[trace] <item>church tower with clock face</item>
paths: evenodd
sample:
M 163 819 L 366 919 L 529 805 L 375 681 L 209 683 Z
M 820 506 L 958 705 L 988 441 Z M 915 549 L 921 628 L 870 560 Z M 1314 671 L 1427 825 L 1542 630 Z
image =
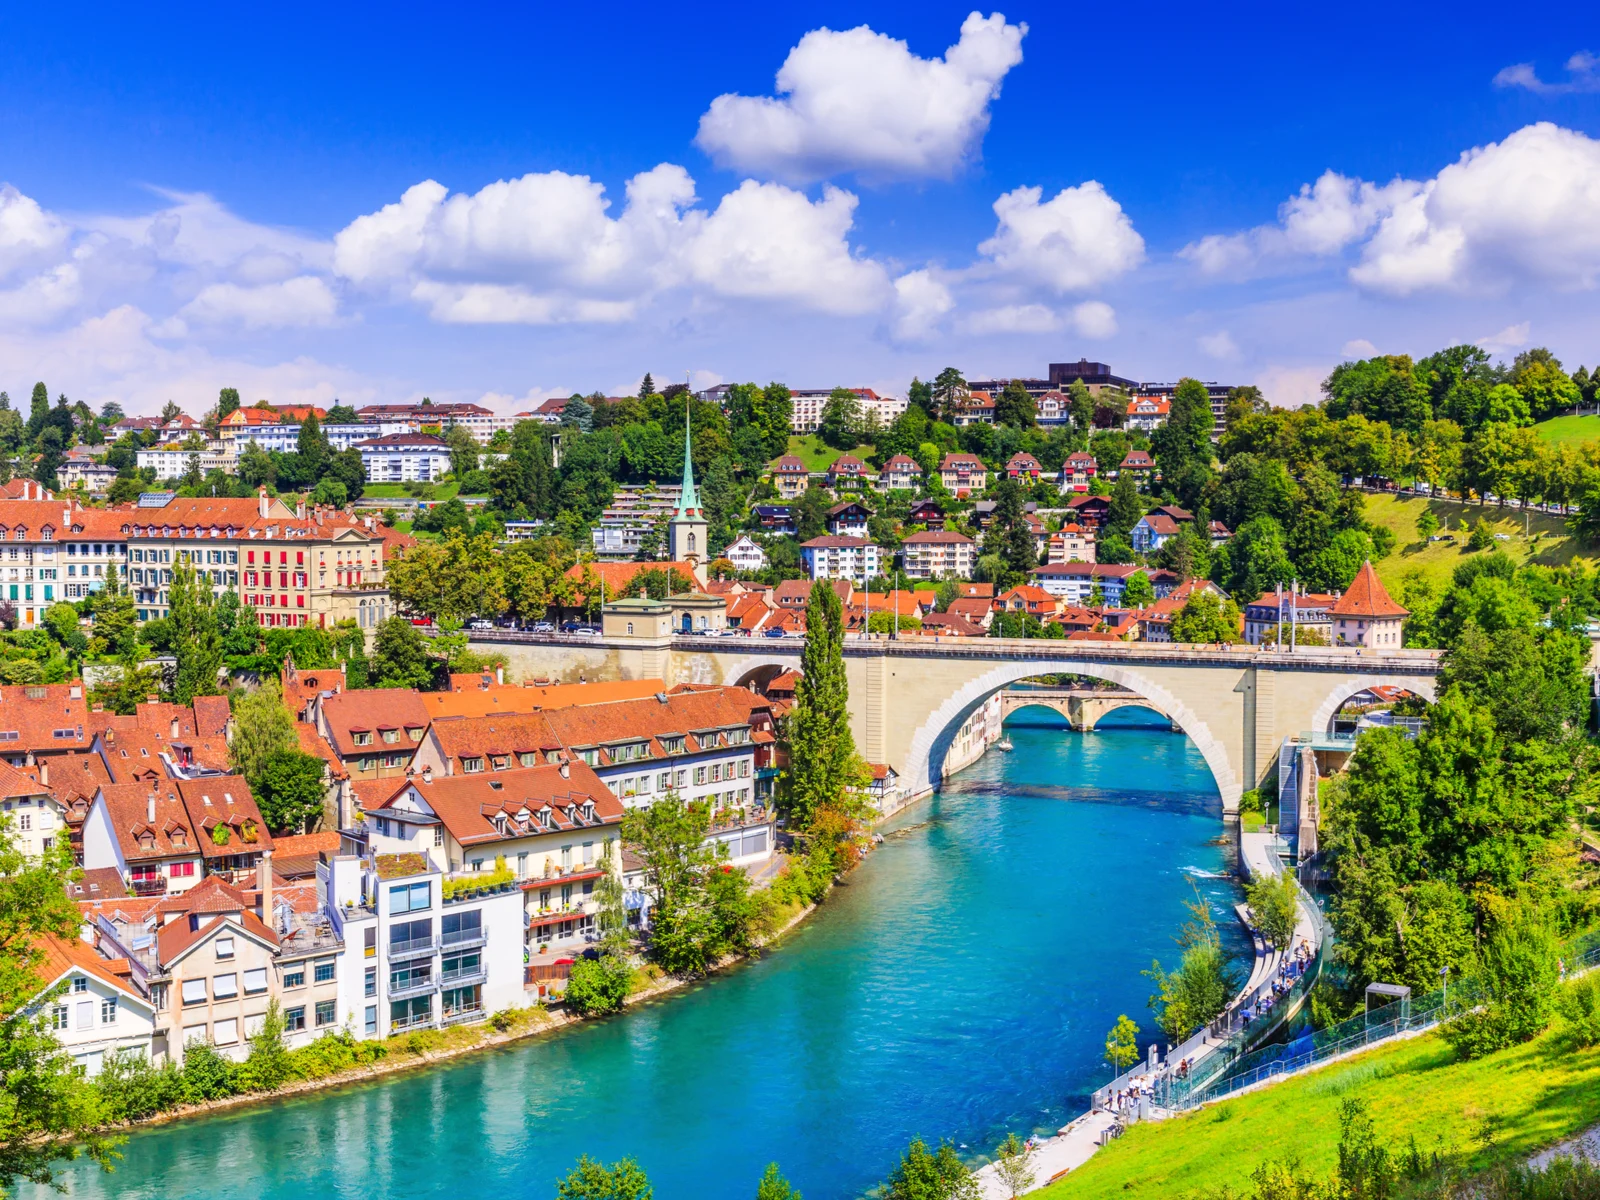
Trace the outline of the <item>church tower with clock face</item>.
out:
M 708 548 L 708 525 L 695 485 L 691 453 L 691 432 L 689 426 L 689 412 L 686 406 L 685 453 L 682 488 L 678 508 L 668 524 L 668 541 L 670 557 L 674 561 L 690 563 L 696 578 L 703 585 L 705 581 L 706 567 L 713 557 Z

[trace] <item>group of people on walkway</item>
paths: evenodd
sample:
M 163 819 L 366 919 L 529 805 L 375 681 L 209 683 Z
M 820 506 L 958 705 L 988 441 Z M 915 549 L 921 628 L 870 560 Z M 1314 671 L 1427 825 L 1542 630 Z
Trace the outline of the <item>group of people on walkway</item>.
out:
M 1268 1013 L 1281 998 L 1291 990 L 1309 967 L 1313 954 L 1306 939 L 1302 939 L 1290 952 L 1282 957 L 1270 985 L 1257 991 L 1253 1000 L 1242 1008 L 1240 1015 L 1243 1022 L 1247 1023 Z

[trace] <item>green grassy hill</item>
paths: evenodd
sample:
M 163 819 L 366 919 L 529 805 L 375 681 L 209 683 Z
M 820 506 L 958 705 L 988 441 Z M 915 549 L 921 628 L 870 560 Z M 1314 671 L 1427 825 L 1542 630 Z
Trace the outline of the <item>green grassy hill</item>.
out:
M 1600 417 L 1592 414 L 1565 415 L 1549 419 L 1533 426 L 1542 439 L 1553 444 L 1576 444 L 1600 439 Z
M 1296 1157 L 1311 1171 L 1326 1176 L 1336 1165 L 1340 1103 L 1349 1096 L 1366 1099 L 1378 1134 L 1399 1150 L 1413 1134 L 1423 1152 L 1439 1149 L 1467 1156 L 1474 1171 L 1554 1143 L 1600 1120 L 1600 1046 L 1574 1051 L 1559 1032 L 1549 1032 L 1533 1042 L 1471 1062 L 1461 1062 L 1436 1033 L 1397 1042 L 1309 1074 L 1165 1122 L 1136 1125 L 1082 1167 L 1038 1194 L 1046 1200 L 1169 1200 L 1225 1184 L 1248 1189 L 1248 1174 L 1264 1160 Z
M 841 451 L 827 445 L 817 435 L 790 436 L 787 453 L 799 457 L 811 471 L 823 471 L 843 454 L 848 453 L 864 461 L 869 461 L 875 449 L 871 444 L 861 445 L 850 451 Z
M 1446 584 L 1454 567 L 1471 554 L 1466 548 L 1467 531 L 1482 517 L 1497 534 L 1506 534 L 1508 539 L 1495 543 L 1521 564 L 1531 561 L 1559 566 L 1579 557 L 1593 565 L 1600 560 L 1600 547 L 1585 546 L 1567 532 L 1563 520 L 1555 515 L 1429 499 L 1388 495 L 1367 495 L 1364 515 L 1370 523 L 1390 529 L 1396 536 L 1396 549 L 1374 566 L 1386 587 L 1398 598 L 1402 577 L 1416 568 L 1439 584 Z M 1457 535 L 1457 543 L 1422 543 L 1416 534 L 1416 519 L 1429 508 L 1440 522 L 1441 531 Z

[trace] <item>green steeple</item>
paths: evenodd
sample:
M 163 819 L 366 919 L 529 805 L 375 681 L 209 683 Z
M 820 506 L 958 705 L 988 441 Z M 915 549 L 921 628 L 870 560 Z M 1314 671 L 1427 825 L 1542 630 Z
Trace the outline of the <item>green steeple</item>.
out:
M 691 436 L 688 411 L 686 406 L 685 450 L 684 465 L 680 501 L 676 515 L 680 518 L 699 518 L 702 514 L 694 479 L 691 452 Z

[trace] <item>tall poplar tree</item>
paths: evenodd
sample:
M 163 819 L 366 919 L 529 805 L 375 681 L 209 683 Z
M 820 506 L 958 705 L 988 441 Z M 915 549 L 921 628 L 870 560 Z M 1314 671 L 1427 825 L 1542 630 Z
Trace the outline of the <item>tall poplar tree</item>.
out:
M 796 700 L 790 719 L 790 769 L 787 788 L 789 809 L 796 828 L 805 829 L 819 809 L 839 803 L 855 776 L 856 751 L 849 725 L 848 688 L 843 659 L 844 620 L 840 598 L 827 580 L 815 581 L 807 605 L 806 642 L 801 661 L 802 676 L 796 688 Z
M 172 626 L 173 644 L 178 661 L 172 699 L 175 704 L 189 705 L 196 696 L 217 695 L 217 677 L 223 661 L 223 646 L 218 627 L 212 592 L 208 581 L 185 564 L 175 564 L 169 596 L 169 616 Z

